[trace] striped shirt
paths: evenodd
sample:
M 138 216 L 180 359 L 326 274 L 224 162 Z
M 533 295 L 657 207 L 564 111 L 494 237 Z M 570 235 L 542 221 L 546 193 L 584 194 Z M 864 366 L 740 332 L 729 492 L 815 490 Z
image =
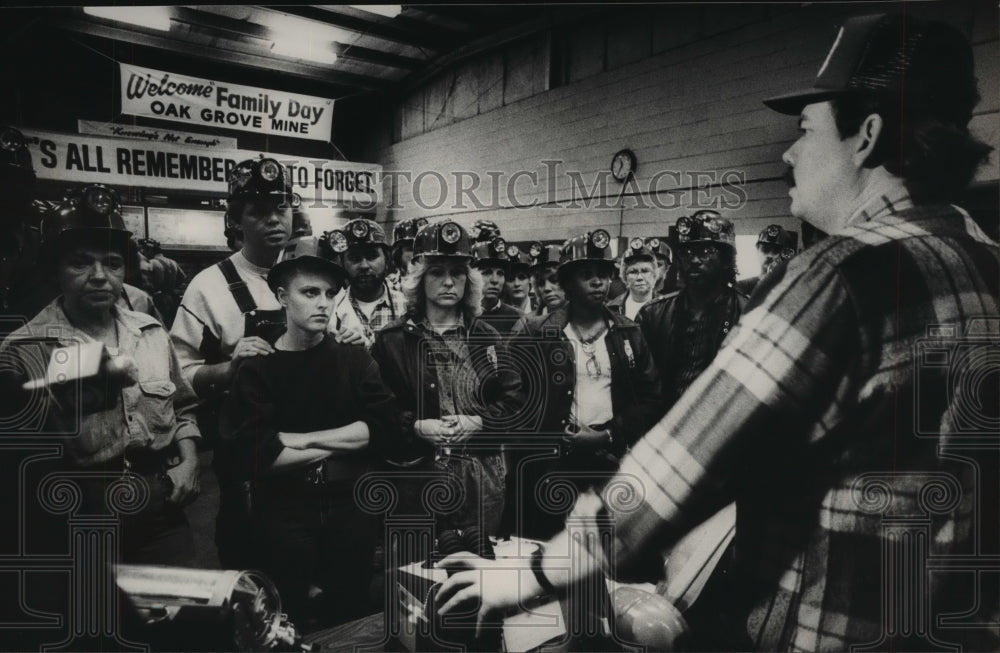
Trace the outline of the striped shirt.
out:
M 731 501 L 738 505 L 732 592 L 727 596 L 733 645 L 760 650 L 847 650 L 856 644 L 910 650 L 934 641 L 960 643 L 978 650 L 1000 650 L 995 628 L 983 628 L 983 621 L 997 621 L 1000 602 L 983 588 L 996 586 L 998 527 L 997 523 L 998 357 L 1000 270 L 997 247 L 964 212 L 951 206 L 913 207 L 907 196 L 872 198 L 854 213 L 846 230 L 811 247 L 789 263 L 782 279 L 740 322 L 714 360 L 665 417 L 632 450 L 605 492 L 604 505 L 614 530 L 606 551 L 617 576 L 639 576 L 662 567 L 658 552 Z M 993 581 L 980 584 L 968 570 L 989 568 Z M 634 502 L 622 506 L 622 486 L 634 490 Z M 938 618 L 953 612 L 952 624 Z

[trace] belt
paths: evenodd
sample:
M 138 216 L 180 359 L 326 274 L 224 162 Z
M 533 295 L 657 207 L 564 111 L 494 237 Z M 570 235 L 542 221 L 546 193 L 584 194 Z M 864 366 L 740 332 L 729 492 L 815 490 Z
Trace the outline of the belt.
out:
M 368 465 L 362 461 L 339 459 L 328 459 L 306 470 L 301 470 L 275 477 L 274 481 L 279 483 L 285 480 L 296 482 L 302 482 L 309 485 L 324 485 L 354 481 L 361 477 L 368 469 Z
M 104 461 L 80 467 L 85 470 L 104 471 L 129 471 L 139 474 L 149 474 L 163 471 L 171 455 L 168 449 L 154 450 L 144 447 L 127 448 L 124 453 Z

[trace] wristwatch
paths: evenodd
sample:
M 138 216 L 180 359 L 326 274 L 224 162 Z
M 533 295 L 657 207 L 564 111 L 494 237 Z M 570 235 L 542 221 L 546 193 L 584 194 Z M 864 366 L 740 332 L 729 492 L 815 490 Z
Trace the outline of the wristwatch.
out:
M 542 565 L 545 549 L 543 545 L 540 545 L 532 552 L 530 560 L 530 568 L 534 575 L 536 580 L 545 594 L 556 594 L 556 589 L 545 575 Z

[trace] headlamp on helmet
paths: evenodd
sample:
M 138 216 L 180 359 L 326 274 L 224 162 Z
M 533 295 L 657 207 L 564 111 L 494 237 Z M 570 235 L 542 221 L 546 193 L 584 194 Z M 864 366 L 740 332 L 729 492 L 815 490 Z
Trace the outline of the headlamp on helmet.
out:
M 611 240 L 610 234 L 605 230 L 601 229 L 595 231 L 590 234 L 590 241 L 592 246 L 602 250 L 609 247 Z
M 455 245 L 461 237 L 461 231 L 456 223 L 447 223 L 441 227 L 441 239 L 446 243 Z
M 262 158 L 258 160 L 246 160 L 238 163 L 229 176 L 228 193 L 229 199 L 240 197 L 250 198 L 276 196 L 288 202 L 293 202 L 291 180 L 283 165 L 273 158 Z
M 538 258 L 542 254 L 543 250 L 542 244 L 538 242 L 535 242 L 530 245 L 529 250 L 529 254 L 533 259 Z
M 351 232 L 354 237 L 358 239 L 365 239 L 368 235 L 370 230 L 367 224 L 363 222 L 359 221 L 354 221 L 351 226 Z
M 716 210 L 699 210 L 691 216 L 682 216 L 676 223 L 677 243 L 708 242 L 713 242 L 725 244 L 735 248 L 735 236 L 732 222 L 722 217 Z
M 9 127 L 0 131 L 0 149 L 10 152 L 16 152 L 27 148 L 25 137 L 19 130 Z
M 328 243 L 332 251 L 338 254 L 346 252 L 349 247 L 348 239 L 345 233 L 340 230 L 334 230 L 323 233 L 323 237 Z
M 91 231 L 98 230 L 111 232 L 127 240 L 132 234 L 126 229 L 121 212 L 121 203 L 117 192 L 106 186 L 95 184 L 70 191 L 64 200 L 48 213 L 42 220 L 41 231 L 43 243 L 51 243 L 69 232 L 84 230 Z
M 799 233 L 783 229 L 780 225 L 775 224 L 771 224 L 761 231 L 758 236 L 757 245 L 761 246 L 779 248 L 790 248 L 794 251 L 797 246 Z
M 449 221 L 426 225 L 417 233 L 414 241 L 413 254 L 415 259 L 424 256 L 438 256 L 472 258 L 474 255 L 471 241 L 466 231 L 457 223 Z
M 499 227 L 495 222 L 486 220 L 477 220 L 474 224 L 471 233 L 475 242 L 488 242 L 501 235 Z

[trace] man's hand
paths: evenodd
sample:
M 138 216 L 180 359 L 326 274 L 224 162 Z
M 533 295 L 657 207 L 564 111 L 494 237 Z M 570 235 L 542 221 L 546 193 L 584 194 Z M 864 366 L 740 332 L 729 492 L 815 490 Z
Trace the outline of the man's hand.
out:
M 166 473 L 172 483 L 173 489 L 167 500 L 172 503 L 182 506 L 186 505 L 196 499 L 200 492 L 200 474 L 197 457 L 183 460 L 178 465 L 168 469 Z
M 235 362 L 249 357 L 268 355 L 275 351 L 272 345 L 262 338 L 258 336 L 242 337 L 237 343 L 232 354 L 232 361 Z
M 449 577 L 442 585 L 437 594 L 439 605 L 438 614 L 443 615 L 456 610 L 471 603 L 480 605 L 477 621 L 476 636 L 480 635 L 482 623 L 492 616 L 505 616 L 517 611 L 532 598 L 544 593 L 531 572 L 529 558 L 517 559 L 487 560 L 466 552 L 451 555 L 439 562 L 438 567 L 448 569 Z
M 363 331 L 348 327 L 343 327 L 335 332 L 334 333 L 334 340 L 338 343 L 351 345 L 366 346 L 367 343 Z
M 448 444 L 451 439 L 453 428 L 440 419 L 425 419 L 414 422 L 414 430 L 417 435 L 431 443 L 437 446 Z
M 572 424 L 567 426 L 564 432 L 564 440 L 572 445 L 584 449 L 593 450 L 609 446 L 611 442 L 608 431 L 603 429 L 599 430 L 595 429 L 588 425 L 582 424 Z
M 451 440 L 454 442 L 462 442 L 468 439 L 472 435 L 482 430 L 483 427 L 482 418 L 478 416 L 460 415 L 449 417 L 448 422 L 451 426 Z

